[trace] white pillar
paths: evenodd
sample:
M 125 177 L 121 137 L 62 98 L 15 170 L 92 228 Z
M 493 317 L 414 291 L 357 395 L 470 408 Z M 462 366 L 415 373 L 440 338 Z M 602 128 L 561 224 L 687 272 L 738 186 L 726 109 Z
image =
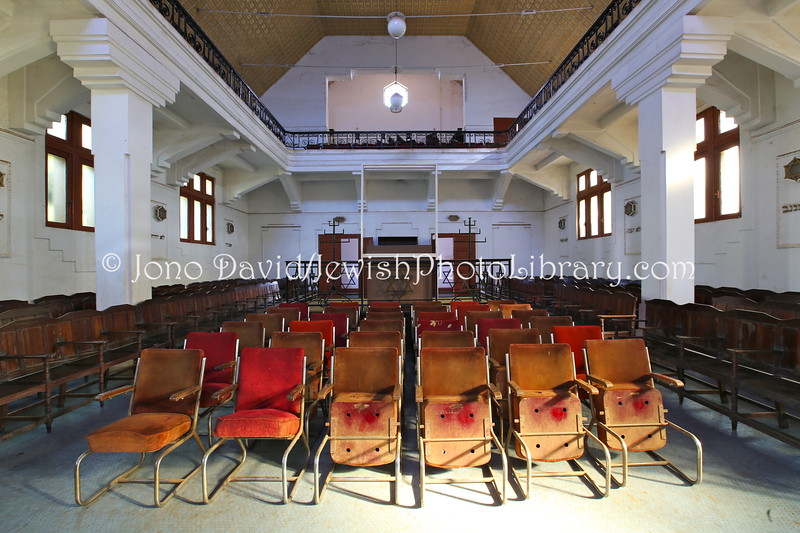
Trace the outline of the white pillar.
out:
M 152 159 L 152 122 L 153 106 L 135 93 L 126 90 L 108 91 L 100 89 L 92 91 L 92 120 L 95 175 L 95 231 L 97 308 L 101 309 L 121 303 L 133 304 L 151 298 L 151 283 L 145 275 L 139 275 L 139 265 L 144 265 L 151 259 L 150 222 L 151 187 L 150 178 L 150 166 Z
M 91 91 L 91 110 L 95 172 L 95 237 L 97 310 L 120 304 L 135 304 L 151 297 L 151 282 L 144 276 L 138 276 L 138 265 L 145 265 L 151 258 L 150 222 L 151 188 L 150 179 L 153 150 L 153 107 L 173 102 L 180 87 L 179 79 L 169 67 L 170 59 L 140 45 L 149 41 L 145 35 L 132 35 L 133 28 L 124 31 L 108 19 L 51 20 L 50 33 L 57 45 L 57 53 L 62 62 L 72 67 L 76 78 Z
M 679 303 L 694 302 L 694 281 L 693 277 L 695 249 L 693 170 L 695 143 L 695 121 L 696 97 L 694 88 L 672 88 L 664 87 L 651 93 L 639 102 L 639 140 L 641 167 L 642 262 L 636 275 L 642 279 L 642 298 L 646 300 L 655 298 L 666 299 Z

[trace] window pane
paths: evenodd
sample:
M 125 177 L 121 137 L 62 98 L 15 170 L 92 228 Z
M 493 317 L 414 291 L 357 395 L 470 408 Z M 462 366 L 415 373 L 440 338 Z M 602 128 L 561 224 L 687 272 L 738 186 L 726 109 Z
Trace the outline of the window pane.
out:
M 611 191 L 606 191 L 603 195 L 603 234 L 611 234 L 612 213 L 611 198 Z
M 205 179 L 205 193 L 208 195 L 212 195 L 213 197 L 213 181 L 209 179 Z
M 589 232 L 590 236 L 594 236 L 598 235 L 599 229 L 599 219 L 598 196 L 592 196 L 590 199 L 590 230 Z
M 582 199 L 579 203 L 578 214 L 578 230 L 579 238 L 583 238 L 586 237 L 586 201 Z
M 51 154 L 47 154 L 47 221 L 58 223 L 67 223 L 67 185 L 66 162 L 64 158 Z
M 596 171 L 592 170 L 590 174 L 589 182 L 589 186 L 592 187 L 598 184 L 598 176 Z
M 188 233 L 189 221 L 188 198 L 184 196 L 180 196 L 180 239 L 189 239 Z
M 696 121 L 696 144 L 699 144 L 705 140 L 705 118 L 701 118 Z
M 719 133 L 724 133 L 731 130 L 735 129 L 737 126 L 733 118 L 728 117 L 724 112 L 720 110 L 719 115 Z
M 586 186 L 586 178 L 585 174 L 582 174 L 578 176 L 578 190 L 581 191 L 585 190 Z
M 735 146 L 721 152 L 720 157 L 720 215 L 726 215 L 739 213 L 740 209 L 740 184 L 739 161 L 739 147 Z
M 193 203 L 193 229 L 192 240 L 201 240 L 203 235 L 202 228 L 202 205 L 200 201 L 194 200 Z
M 706 218 L 706 158 L 700 158 L 695 161 L 694 172 L 694 217 L 696 220 Z
M 193 189 L 199 191 L 201 190 L 201 186 L 200 184 L 201 180 L 199 175 L 195 174 L 193 177 L 192 186 Z
M 206 205 L 206 242 L 213 242 L 213 205 Z
M 93 167 L 86 165 L 82 165 L 81 200 L 81 224 L 85 227 L 94 227 L 95 223 L 95 175 Z
M 82 124 L 81 133 L 81 147 L 91 150 L 92 148 L 92 139 L 91 126 L 86 124 Z
M 61 115 L 61 118 L 59 122 L 53 122 L 52 127 L 47 130 L 47 134 L 54 136 L 63 140 L 66 140 L 67 136 L 67 119 L 66 115 Z

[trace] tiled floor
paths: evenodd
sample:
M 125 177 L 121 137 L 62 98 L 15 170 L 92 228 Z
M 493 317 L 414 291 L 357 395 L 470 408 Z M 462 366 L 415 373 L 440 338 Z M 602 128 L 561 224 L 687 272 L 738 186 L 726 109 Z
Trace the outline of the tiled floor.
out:
M 531 499 L 524 502 L 513 484 L 509 484 L 508 502 L 503 507 L 485 484 L 429 487 L 422 509 L 418 503 L 418 469 L 412 404 L 407 409 L 400 502 L 392 506 L 389 483 L 351 483 L 331 486 L 320 505 L 314 505 L 311 468 L 302 480 L 293 503 L 281 505 L 279 484 L 233 483 L 210 505 L 201 504 L 200 476 L 193 478 L 175 500 L 160 509 L 152 507 L 152 487 L 134 484 L 121 485 L 84 509 L 74 504 L 73 461 L 85 450 L 84 436 L 90 431 L 125 414 L 128 398 L 122 397 L 108 402 L 104 408 L 92 404 L 56 420 L 52 434 L 40 427 L 0 444 L 0 477 L 3 489 L 0 499 L 0 530 L 8 532 L 97 531 L 344 531 L 469 531 L 515 527 L 530 531 L 576 531 L 587 527 L 595 531 L 674 531 L 775 532 L 800 531 L 800 451 L 746 427 L 732 435 L 727 418 L 689 401 L 679 407 L 675 395 L 665 390 L 669 419 L 697 434 L 705 447 L 705 479 L 701 485 L 688 486 L 662 467 L 634 469 L 627 487 L 614 489 L 608 499 L 599 499 L 577 478 L 537 479 Z M 132 461 L 132 457 L 105 457 L 100 454 L 87 462 L 84 490 L 88 491 Z M 276 462 L 281 450 L 272 443 L 259 443 L 249 454 L 243 474 L 278 470 Z M 187 442 L 165 466 L 165 475 L 179 475 L 201 456 L 196 445 Z M 673 433 L 665 453 L 691 470 L 692 452 L 687 439 Z M 231 464 L 223 459 L 211 466 L 212 477 Z M 499 475 L 499 460 L 494 461 L 495 472 Z

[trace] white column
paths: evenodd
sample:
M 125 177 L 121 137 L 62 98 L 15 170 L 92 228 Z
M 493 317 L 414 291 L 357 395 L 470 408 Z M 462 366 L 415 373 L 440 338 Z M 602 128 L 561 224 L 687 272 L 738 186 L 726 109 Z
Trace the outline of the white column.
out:
M 138 271 L 151 259 L 150 220 L 151 189 L 150 176 L 150 164 L 152 160 L 152 105 L 137 94 L 127 90 L 109 91 L 92 90 L 92 120 L 95 173 L 95 231 L 97 308 L 101 309 L 121 303 L 133 304 L 150 298 L 151 282 Z
M 639 102 L 639 139 L 641 166 L 642 263 L 636 275 L 642 278 L 642 298 L 646 300 L 655 298 L 666 299 L 679 303 L 694 302 L 694 281 L 692 275 L 694 267 L 695 247 L 693 171 L 695 144 L 695 120 L 696 100 L 694 88 L 672 88 L 664 87 L 650 94 Z
M 135 304 L 151 297 L 151 284 L 147 277 L 139 275 L 139 266 L 147 263 L 151 258 L 150 221 L 151 190 L 150 175 L 153 152 L 153 107 L 173 102 L 180 86 L 179 80 L 170 66 L 141 46 L 147 39 L 127 33 L 106 18 L 55 20 L 50 23 L 50 33 L 57 46 L 57 53 L 61 61 L 73 68 L 75 78 L 91 91 L 91 111 L 95 165 L 95 237 L 97 310 L 120 304 Z

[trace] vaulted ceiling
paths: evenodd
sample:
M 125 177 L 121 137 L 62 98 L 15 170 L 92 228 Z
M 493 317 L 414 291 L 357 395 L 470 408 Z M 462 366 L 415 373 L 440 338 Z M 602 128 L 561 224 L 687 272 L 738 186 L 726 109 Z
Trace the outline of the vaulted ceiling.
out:
M 426 35 L 465 36 L 495 64 L 546 62 L 538 65 L 504 66 L 504 71 L 532 97 L 537 92 L 610 2 L 606 0 L 269 0 L 182 0 L 183 4 L 218 47 L 257 94 L 263 94 L 312 48 L 323 37 L 335 35 L 371 36 L 387 34 L 387 13 L 400 10 L 407 18 L 407 36 Z

